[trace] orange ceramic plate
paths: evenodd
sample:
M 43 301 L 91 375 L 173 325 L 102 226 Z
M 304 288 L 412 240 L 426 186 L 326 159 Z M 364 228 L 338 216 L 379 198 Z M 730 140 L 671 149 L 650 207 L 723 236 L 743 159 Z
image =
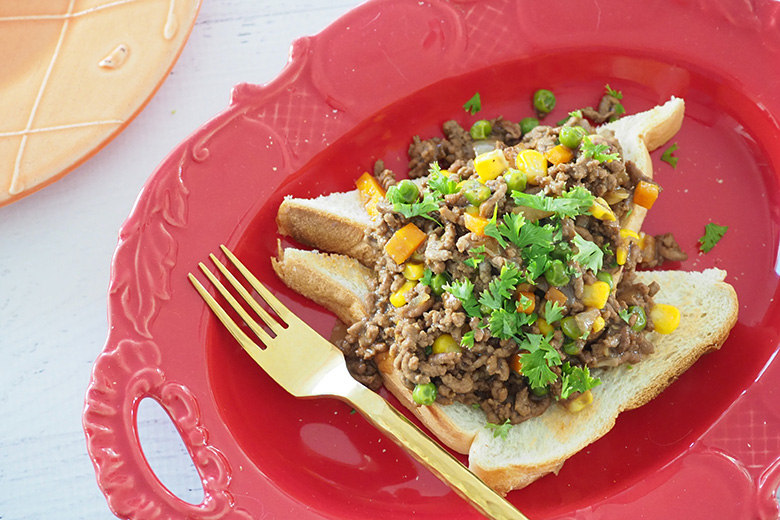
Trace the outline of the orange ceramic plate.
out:
M 178 57 L 194 24 L 201 0 L 3 0 L 0 4 L 0 156 L 0 206 L 12 202 L 57 180 L 87 159 L 120 132 L 145 105 L 162 83 Z

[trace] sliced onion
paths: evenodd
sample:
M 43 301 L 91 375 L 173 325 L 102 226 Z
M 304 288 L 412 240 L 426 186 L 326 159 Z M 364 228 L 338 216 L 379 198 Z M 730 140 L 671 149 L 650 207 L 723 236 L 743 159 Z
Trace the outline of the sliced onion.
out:
M 472 146 L 476 157 L 477 156 L 489 152 L 497 148 L 497 141 L 493 140 L 477 140 L 472 142 Z

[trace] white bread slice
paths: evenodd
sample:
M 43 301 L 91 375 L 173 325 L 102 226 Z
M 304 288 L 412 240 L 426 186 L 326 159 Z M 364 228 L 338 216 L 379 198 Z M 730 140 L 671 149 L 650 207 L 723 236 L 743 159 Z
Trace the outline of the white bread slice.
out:
M 685 108 L 684 99 L 673 97 L 668 101 L 647 111 L 623 117 L 615 121 L 600 126 L 595 130 L 602 135 L 611 130 L 620 143 L 623 153 L 621 158 L 625 161 L 631 161 L 649 178 L 653 179 L 653 167 L 650 153 L 670 140 L 680 130 L 683 120 Z M 635 205 L 633 210 L 621 223 L 621 228 L 639 232 L 647 212 L 645 208 Z
M 469 467 L 493 488 L 502 493 L 521 488 L 548 473 L 556 473 L 567 459 L 609 431 L 620 412 L 641 406 L 656 396 L 694 363 L 703 353 L 720 348 L 737 319 L 738 303 L 734 289 L 724 281 L 727 272 L 717 269 L 709 269 L 702 272 L 667 271 L 637 272 L 637 279 L 645 283 L 658 282 L 661 288 L 654 301 L 675 305 L 681 312 L 680 326 L 670 335 L 650 334 L 657 351 L 630 369 L 626 366 L 594 372 L 603 382 L 593 390 L 594 402 L 576 415 L 555 404 L 542 415 L 512 427 L 506 439 L 494 437 L 492 431 L 485 428 L 486 420 L 484 413 L 463 404 L 419 406 L 415 404 L 388 356 L 377 359 L 385 386 L 433 432 L 442 443 L 461 453 L 469 453 Z M 355 287 L 350 270 L 355 268 L 356 260 L 340 255 L 288 249 L 274 265 L 285 283 L 339 315 L 346 306 L 357 311 L 368 308 L 368 290 Z M 301 271 L 285 266 L 293 257 L 309 266 L 305 276 L 296 280 Z M 367 315 L 354 312 L 346 315 L 345 323 L 351 324 Z M 320 294 L 342 294 L 346 299 L 321 299 Z M 348 298 L 366 298 L 360 302 L 348 302 Z
M 375 277 L 374 272 L 351 257 L 290 248 L 283 249 L 280 245 L 278 257 L 271 259 L 273 269 L 282 281 L 292 289 L 331 311 L 343 322 L 347 324 L 355 323 L 369 314 L 370 280 Z
M 320 196 L 314 199 L 285 198 L 280 207 L 277 218 L 277 224 L 281 234 L 290 236 L 300 243 L 328 252 L 350 255 L 368 266 L 373 266 L 376 259 L 375 251 L 362 241 L 365 231 L 373 222 L 366 212 L 358 191 L 353 190 L 348 192 L 338 192 Z M 652 162 L 649 153 L 664 144 L 681 128 L 685 108 L 684 99 L 673 97 L 668 101 L 647 111 L 627 116 L 597 128 L 597 133 L 603 133 L 607 130 L 612 131 L 623 149 L 623 160 L 632 160 L 648 178 L 653 178 Z M 645 208 L 637 206 L 622 223 L 621 227 L 639 232 L 647 212 Z
M 286 197 L 280 206 L 277 216 L 277 225 L 280 234 L 289 236 L 301 243 L 328 252 L 333 252 L 348 255 L 369 266 L 373 266 L 376 259 L 376 250 L 364 242 L 364 235 L 372 222 L 371 217 L 367 214 L 359 193 L 356 189 L 348 192 L 337 192 L 311 199 Z
M 603 383 L 592 390 L 595 401 L 581 412 L 573 414 L 558 406 L 553 406 L 543 415 L 515 426 L 509 432 L 506 439 L 496 438 L 486 428 L 479 431 L 469 451 L 470 468 L 487 483 L 502 493 L 525 486 L 547 473 L 556 473 L 567 459 L 608 432 L 613 426 L 620 412 L 641 406 L 656 396 L 693 364 L 701 355 L 722 345 L 737 320 L 738 302 L 734 288 L 723 281 L 727 272 L 717 269 L 708 269 L 702 272 L 660 271 L 637 273 L 637 278 L 646 283 L 657 281 L 662 288 L 655 297 L 656 302 L 675 305 L 681 312 L 680 326 L 670 335 L 650 334 L 657 351 L 631 368 L 625 365 L 612 369 L 593 371 Z

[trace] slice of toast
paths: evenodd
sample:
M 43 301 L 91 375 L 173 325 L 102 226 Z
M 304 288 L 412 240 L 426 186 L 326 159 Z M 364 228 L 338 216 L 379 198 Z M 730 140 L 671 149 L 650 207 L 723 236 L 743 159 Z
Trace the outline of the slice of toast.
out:
M 337 192 L 311 199 L 285 198 L 278 211 L 277 224 L 282 235 L 288 235 L 300 243 L 328 252 L 348 255 L 361 261 L 364 265 L 373 266 L 376 259 L 376 252 L 363 241 L 364 233 L 373 221 L 365 211 L 359 192 L 353 190 L 348 192 Z M 645 112 L 627 116 L 597 128 L 597 132 L 602 134 L 611 131 L 619 141 L 623 150 L 623 161 L 633 161 L 647 177 L 653 178 L 652 162 L 649 153 L 667 142 L 681 127 L 685 109 L 684 99 L 672 97 L 669 101 Z M 645 208 L 637 205 L 621 224 L 623 228 L 639 233 L 647 212 Z
M 364 241 L 364 235 L 372 223 L 371 217 L 367 214 L 359 193 L 356 189 L 348 192 L 337 192 L 311 199 L 286 197 L 281 204 L 277 214 L 277 225 L 280 234 L 289 236 L 301 243 L 323 251 L 344 254 L 356 259 L 368 266 L 373 266 L 376 259 L 376 250 Z
M 497 491 L 503 493 L 526 486 L 547 473 L 556 473 L 567 459 L 608 432 L 613 426 L 620 412 L 641 406 L 656 396 L 694 363 L 701 355 L 722 345 L 736 321 L 738 306 L 735 290 L 724 281 L 727 272 L 717 269 L 709 269 L 701 272 L 665 271 L 638 272 L 637 280 L 648 284 L 655 280 L 662 287 L 653 300 L 677 306 L 681 313 L 680 326 L 670 335 L 650 333 L 656 352 L 631 368 L 625 366 L 592 371 L 603 383 L 593 389 L 594 402 L 579 413 L 572 413 L 555 404 L 543 414 L 512 427 L 506 439 L 494 437 L 492 430 L 485 428 L 486 418 L 483 412 L 463 404 L 419 406 L 413 402 L 410 391 L 404 384 L 388 356 L 377 360 L 386 387 L 446 445 L 458 452 L 469 454 L 469 467 Z M 342 255 L 324 255 L 316 251 L 287 250 L 275 263 L 284 282 L 339 315 L 343 308 L 364 309 L 368 304 L 368 290 L 353 290 L 350 270 L 355 268 L 355 260 Z M 311 267 L 304 278 L 297 280 L 300 271 L 283 265 L 292 258 Z M 322 298 L 323 294 L 343 294 L 366 301 L 354 302 Z M 346 316 L 348 325 L 365 316 L 356 312 Z

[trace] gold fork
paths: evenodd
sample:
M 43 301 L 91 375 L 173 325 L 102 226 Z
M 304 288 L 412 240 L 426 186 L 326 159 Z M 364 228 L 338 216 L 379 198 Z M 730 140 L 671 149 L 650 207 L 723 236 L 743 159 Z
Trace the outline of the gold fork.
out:
M 370 422 L 427 467 L 489 519 L 528 520 L 525 516 L 418 428 L 379 395 L 356 381 L 348 373 L 342 352 L 326 340 L 288 309 L 223 245 L 222 251 L 260 296 L 281 319 L 286 326 L 282 325 L 264 309 L 234 275 L 211 253 L 210 258 L 224 276 L 273 333 L 273 337 L 255 321 L 213 273 L 202 262 L 198 266 L 266 347 L 262 349 L 245 333 L 190 272 L 189 279 L 212 310 L 249 355 L 278 383 L 287 391 L 297 397 L 329 396 L 338 398 L 350 404 Z

